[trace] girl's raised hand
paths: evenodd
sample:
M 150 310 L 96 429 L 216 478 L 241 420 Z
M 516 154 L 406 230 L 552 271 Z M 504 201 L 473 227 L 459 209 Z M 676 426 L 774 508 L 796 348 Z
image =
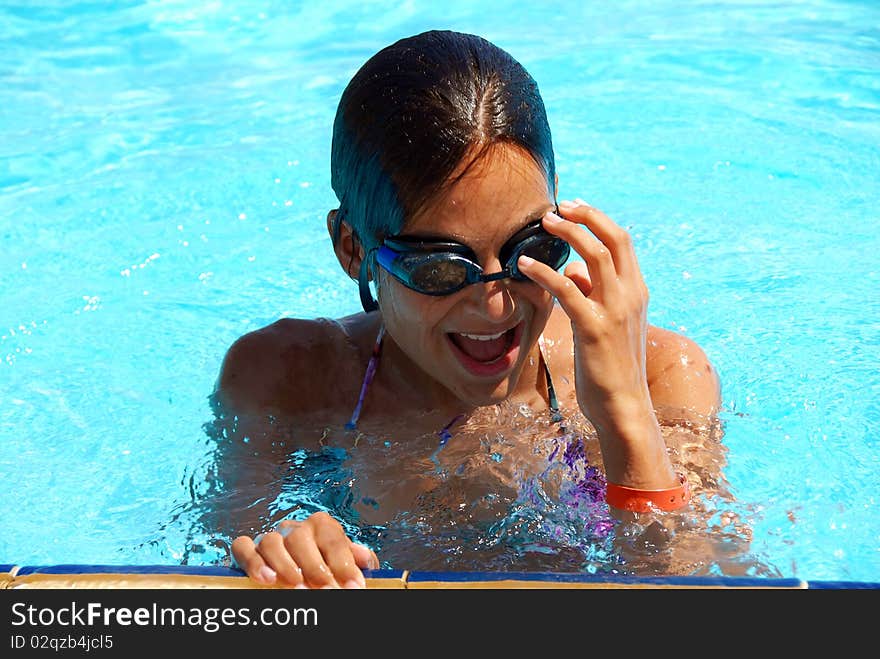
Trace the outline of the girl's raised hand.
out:
M 543 226 L 549 232 L 564 239 L 583 260 L 570 262 L 562 274 L 528 257 L 520 257 L 519 266 L 522 272 L 555 296 L 570 319 L 573 333 L 577 400 L 582 411 L 597 430 L 609 481 L 644 488 L 660 488 L 674 486 L 676 478 L 669 461 L 651 401 L 646 372 L 647 308 L 649 297 L 629 234 L 598 209 L 578 200 L 558 204 L 562 217 L 550 211 L 543 217 Z

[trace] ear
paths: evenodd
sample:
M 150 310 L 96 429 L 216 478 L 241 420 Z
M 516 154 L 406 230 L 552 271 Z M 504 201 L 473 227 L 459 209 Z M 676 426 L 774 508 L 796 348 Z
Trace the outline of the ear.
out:
M 335 253 L 341 266 L 351 279 L 357 281 L 359 277 L 359 271 L 364 254 L 363 250 L 348 222 L 342 221 L 339 227 L 339 237 L 333 243 Z M 334 209 L 327 214 L 327 228 L 332 240 L 334 236 L 334 225 L 338 209 Z

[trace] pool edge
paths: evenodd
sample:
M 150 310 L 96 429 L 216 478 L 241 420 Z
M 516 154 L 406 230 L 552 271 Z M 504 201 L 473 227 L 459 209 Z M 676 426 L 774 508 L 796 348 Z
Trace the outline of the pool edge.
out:
M 428 589 L 804 589 L 823 590 L 880 589 L 880 582 L 741 577 L 598 575 L 544 572 L 442 572 L 399 570 L 364 570 L 367 589 L 423 590 Z M 0 589 L 144 588 L 233 589 L 278 589 L 284 586 L 265 586 L 252 581 L 236 568 L 212 566 L 179 566 L 157 565 L 135 566 L 63 564 L 57 565 L 30 565 L 0 564 Z

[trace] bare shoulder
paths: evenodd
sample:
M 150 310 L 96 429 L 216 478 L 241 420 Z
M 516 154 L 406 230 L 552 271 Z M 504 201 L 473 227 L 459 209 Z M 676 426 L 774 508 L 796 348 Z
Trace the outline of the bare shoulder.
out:
M 647 334 L 646 365 L 648 385 L 655 408 L 692 413 L 704 418 L 714 415 L 719 409 L 721 401 L 721 390 L 718 375 L 707 354 L 695 341 L 679 333 L 649 325 Z
M 341 353 L 350 350 L 343 332 L 335 322 L 328 319 L 297 319 L 285 318 L 241 336 L 229 348 L 223 360 L 214 393 L 215 398 L 225 409 L 251 413 L 277 413 L 292 415 L 326 404 L 336 375 L 332 364 L 344 363 Z

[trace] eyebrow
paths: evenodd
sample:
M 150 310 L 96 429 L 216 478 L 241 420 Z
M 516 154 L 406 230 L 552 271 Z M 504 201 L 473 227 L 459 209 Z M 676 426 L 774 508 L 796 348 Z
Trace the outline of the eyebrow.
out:
M 388 236 L 389 240 L 400 239 L 406 241 L 430 243 L 449 243 L 466 247 L 472 251 L 472 247 L 446 236 L 441 236 L 437 234 L 400 234 L 396 236 Z M 555 212 L 559 205 L 554 201 L 551 208 L 547 210 L 535 210 L 527 214 L 521 224 L 511 232 L 503 244 L 506 245 L 509 240 L 519 232 L 526 227 L 541 219 L 548 212 Z

